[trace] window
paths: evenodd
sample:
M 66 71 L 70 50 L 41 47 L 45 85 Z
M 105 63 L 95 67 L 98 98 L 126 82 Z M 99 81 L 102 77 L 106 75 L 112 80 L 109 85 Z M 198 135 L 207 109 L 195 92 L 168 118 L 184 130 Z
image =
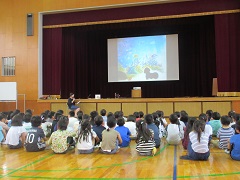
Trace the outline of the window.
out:
M 15 57 L 13 56 L 11 57 L 2 57 L 2 76 L 15 76 Z

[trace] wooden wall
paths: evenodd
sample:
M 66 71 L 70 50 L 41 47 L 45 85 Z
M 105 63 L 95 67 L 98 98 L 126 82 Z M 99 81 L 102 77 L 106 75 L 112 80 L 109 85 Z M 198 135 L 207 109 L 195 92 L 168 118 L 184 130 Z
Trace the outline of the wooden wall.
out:
M 38 14 L 39 12 L 81 8 L 87 7 L 104 6 L 119 4 L 133 3 L 144 2 L 151 2 L 151 0 L 114 0 L 116 1 L 108 0 L 97 0 L 99 1 L 91 0 L 86 1 L 72 0 L 67 1 L 65 0 L 40 0 L 42 1 L 28 0 L 23 1 L 19 0 L 1 0 L 0 3 L 0 57 L 12 56 L 16 56 L 16 76 L 10 77 L 4 77 L 0 76 L 0 81 L 7 82 L 17 82 L 18 90 L 18 94 L 26 94 L 27 101 L 32 100 L 38 100 L 38 32 Z M 34 36 L 26 36 L 26 21 L 27 13 L 33 13 Z M 27 106 L 31 106 L 31 102 L 27 102 Z M 0 70 L 2 68 L 0 62 Z M 27 108 L 33 108 L 32 106 Z

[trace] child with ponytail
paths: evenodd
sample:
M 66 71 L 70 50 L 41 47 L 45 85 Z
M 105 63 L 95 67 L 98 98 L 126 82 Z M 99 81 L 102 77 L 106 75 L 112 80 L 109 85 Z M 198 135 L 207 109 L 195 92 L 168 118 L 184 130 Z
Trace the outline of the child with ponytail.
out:
M 140 120 L 136 123 L 137 131 L 137 135 L 136 144 L 137 142 L 136 150 L 138 151 L 139 155 L 146 156 L 155 155 L 156 151 L 156 149 L 154 139 L 154 134 L 152 130 L 147 128 L 147 124 L 142 120 Z
M 116 125 L 116 118 L 115 120 L 114 116 L 109 116 L 107 119 L 107 123 L 108 129 L 104 130 L 102 133 L 102 138 L 101 149 L 100 149 L 102 153 L 107 154 L 113 154 L 117 153 L 118 149 L 119 149 L 118 144 L 122 144 L 122 139 L 119 132 L 114 129 Z
M 83 120 L 81 124 L 81 128 L 79 133 L 78 136 L 78 141 L 77 145 L 78 153 L 81 154 L 89 154 L 93 152 L 94 151 L 94 147 L 95 141 L 98 142 L 99 140 L 99 139 L 95 132 L 91 129 L 91 125 L 89 120 Z
M 210 157 L 210 152 L 208 146 L 209 138 L 209 134 L 203 130 L 205 130 L 205 122 L 201 120 L 196 120 L 193 125 L 193 131 L 189 133 L 189 141 L 187 151 L 188 149 L 188 155 L 182 156 L 181 155 L 180 159 L 199 160 L 208 160 L 209 155 Z

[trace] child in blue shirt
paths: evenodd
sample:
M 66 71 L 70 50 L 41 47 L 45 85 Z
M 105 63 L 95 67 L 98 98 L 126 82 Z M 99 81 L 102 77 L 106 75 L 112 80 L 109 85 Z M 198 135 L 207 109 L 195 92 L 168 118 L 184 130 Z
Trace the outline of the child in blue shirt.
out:
M 129 144 L 131 140 L 130 138 L 131 134 L 129 129 L 128 128 L 124 126 L 125 122 L 123 118 L 121 116 L 119 119 L 118 117 L 117 124 L 119 126 L 114 129 L 119 132 L 122 139 L 122 144 L 118 145 L 121 147 L 125 147 L 129 146 Z
M 236 131 L 238 134 L 233 135 L 230 139 L 229 143 L 228 144 L 228 148 L 230 151 L 230 155 L 232 159 L 240 161 L 240 121 L 237 121 L 236 124 Z

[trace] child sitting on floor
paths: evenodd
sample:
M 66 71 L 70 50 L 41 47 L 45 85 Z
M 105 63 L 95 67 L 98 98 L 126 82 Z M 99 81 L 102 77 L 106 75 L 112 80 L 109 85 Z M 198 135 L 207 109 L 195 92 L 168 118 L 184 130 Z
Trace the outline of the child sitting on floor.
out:
M 188 119 L 188 122 L 184 133 L 184 137 L 182 141 L 183 148 L 186 149 L 187 149 L 189 141 L 189 134 L 192 130 L 193 125 L 196 120 L 197 119 L 192 117 Z
M 118 145 L 121 147 L 125 147 L 129 146 L 131 140 L 130 138 L 131 134 L 128 128 L 124 126 L 125 122 L 125 121 L 122 117 L 118 118 L 117 123 L 118 126 L 114 129 L 119 132 L 122 139 L 122 143 Z
M 32 128 L 28 130 L 28 132 L 26 138 L 25 145 L 26 151 L 30 152 L 34 152 L 41 151 L 45 149 L 46 145 L 44 141 L 46 141 L 47 140 L 44 133 L 43 129 L 41 128 L 41 124 L 42 120 L 40 116 L 33 116 L 31 119 L 31 124 Z
M 156 151 L 156 149 L 154 139 L 153 130 L 147 128 L 147 124 L 142 120 L 140 120 L 136 123 L 137 131 L 137 137 L 136 141 L 137 145 L 136 146 L 136 150 L 138 151 L 139 155 L 146 156 L 155 155 Z
M 205 131 L 204 133 L 205 125 L 206 124 L 204 121 L 200 120 L 196 120 L 193 125 L 193 131 L 189 133 L 189 140 L 187 151 L 188 149 L 188 155 L 182 156 L 181 155 L 180 159 L 199 160 L 207 160 L 210 155 L 210 152 L 208 147 L 209 133 L 208 135 Z
M 232 136 L 236 133 L 235 132 L 233 128 L 229 126 L 231 121 L 231 118 L 228 116 L 223 116 L 221 117 L 221 121 L 222 127 L 218 130 L 217 134 L 217 138 L 219 138 L 219 140 L 212 140 L 211 142 L 216 146 L 222 149 L 226 150 L 228 147 L 228 142 L 231 136 Z M 227 150 L 226 153 L 229 153 Z
M 78 137 L 78 141 L 77 145 L 78 153 L 81 154 L 89 154 L 93 152 L 94 150 L 95 141 L 98 142 L 99 140 L 97 134 L 91 129 L 91 125 L 89 120 L 83 120 L 82 124 L 81 122 L 81 128 Z
M 118 149 L 119 149 L 118 144 L 122 144 L 122 140 L 119 132 L 114 129 L 116 125 L 116 119 L 112 115 L 107 118 L 107 126 L 109 127 L 108 129 L 103 131 L 102 134 L 102 138 L 101 149 L 100 149 L 102 153 L 107 154 L 113 154 L 117 153 Z
M 61 116 L 58 122 L 57 127 L 58 125 L 58 130 L 52 133 L 52 134 L 49 139 L 47 144 L 51 145 L 52 143 L 51 149 L 52 149 L 54 153 L 66 153 L 69 148 L 73 145 L 74 145 L 73 137 L 77 136 L 75 132 L 70 132 L 66 130 L 68 125 L 68 117 L 66 116 Z
M 232 159 L 240 161 L 240 121 L 237 121 L 235 125 L 236 131 L 238 134 L 233 135 L 230 139 L 229 143 L 228 144 L 228 150 L 230 151 L 230 155 Z
M 25 142 L 26 134 L 26 130 L 22 125 L 22 116 L 18 114 L 13 117 L 11 122 L 11 126 L 7 134 L 6 139 L 6 143 L 10 149 L 17 149 L 23 147 L 23 143 Z
M 169 144 L 174 145 L 176 145 L 180 143 L 181 139 L 185 138 L 184 137 L 184 132 L 179 122 L 177 114 L 174 113 L 169 116 L 169 118 L 171 123 L 168 126 L 167 124 L 166 131 L 166 140 Z

